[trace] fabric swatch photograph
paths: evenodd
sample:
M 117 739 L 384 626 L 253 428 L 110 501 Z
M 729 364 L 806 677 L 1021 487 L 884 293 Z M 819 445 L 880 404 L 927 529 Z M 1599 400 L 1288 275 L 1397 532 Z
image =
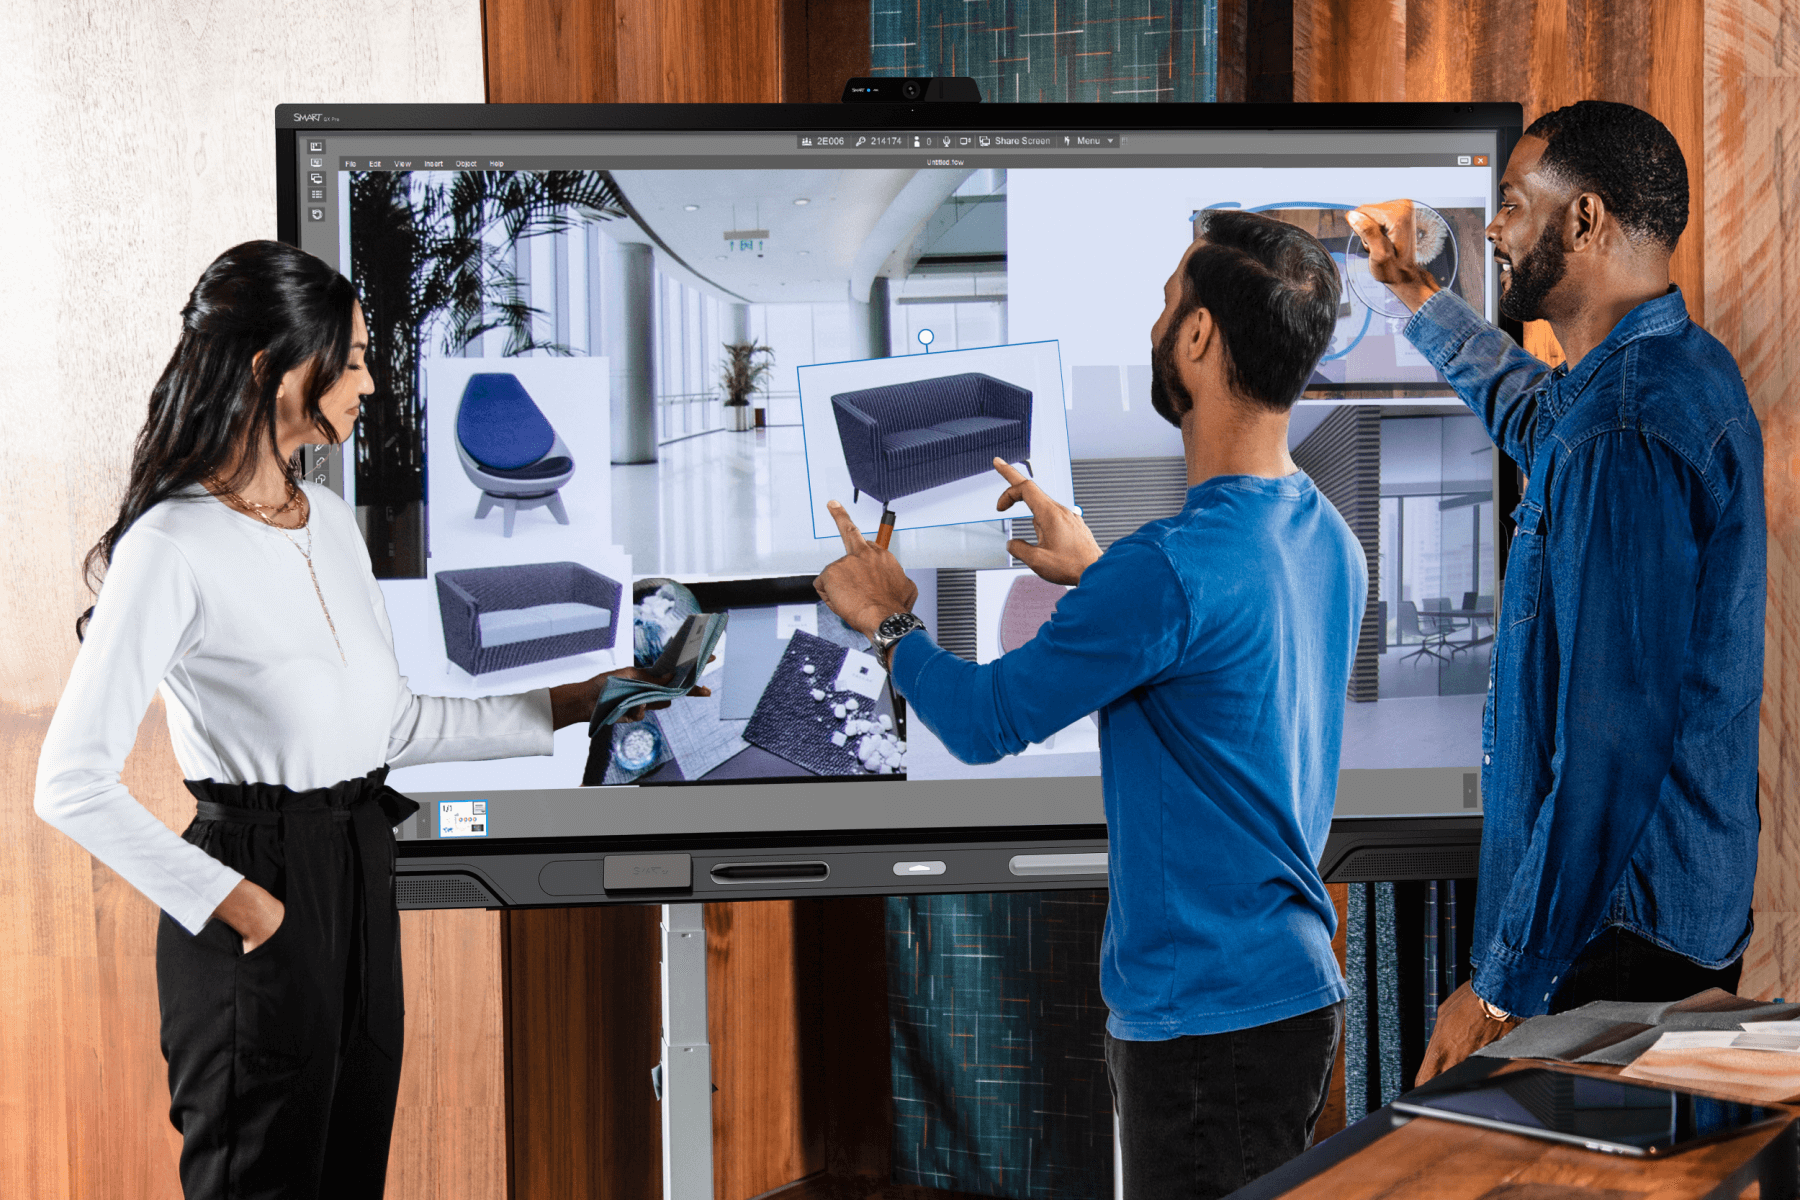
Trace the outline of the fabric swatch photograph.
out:
M 644 668 L 655 662 L 665 643 L 691 615 L 702 613 L 726 613 L 728 624 L 699 680 L 712 694 L 680 697 L 636 722 L 620 722 L 595 732 L 581 781 L 584 786 L 633 784 L 656 785 L 835 778 L 905 779 L 907 744 L 904 705 L 894 693 L 885 670 L 864 639 L 818 601 L 809 577 L 683 583 L 653 576 L 634 583 L 634 662 Z

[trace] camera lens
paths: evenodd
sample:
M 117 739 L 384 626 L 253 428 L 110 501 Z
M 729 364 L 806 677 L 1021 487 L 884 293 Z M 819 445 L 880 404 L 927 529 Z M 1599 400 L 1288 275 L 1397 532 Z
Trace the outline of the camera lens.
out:
M 921 81 L 909 79 L 903 82 L 901 88 L 902 97 L 908 101 L 918 101 L 923 94 L 924 86 Z

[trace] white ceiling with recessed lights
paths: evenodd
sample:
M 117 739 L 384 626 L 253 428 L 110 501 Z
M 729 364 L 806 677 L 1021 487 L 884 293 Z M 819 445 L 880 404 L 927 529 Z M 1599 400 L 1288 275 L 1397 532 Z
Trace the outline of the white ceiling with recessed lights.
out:
M 907 188 L 919 170 L 614 171 L 614 179 L 647 226 L 704 281 L 756 303 L 843 302 L 849 294 L 852 277 L 867 274 L 868 255 L 879 249 L 878 264 L 903 242 L 910 242 L 922 220 L 911 216 L 920 188 Z M 726 232 L 768 230 L 761 254 L 727 249 Z M 648 241 L 630 222 L 609 223 L 607 233 L 620 241 Z M 869 244 L 873 235 L 883 243 L 879 247 Z

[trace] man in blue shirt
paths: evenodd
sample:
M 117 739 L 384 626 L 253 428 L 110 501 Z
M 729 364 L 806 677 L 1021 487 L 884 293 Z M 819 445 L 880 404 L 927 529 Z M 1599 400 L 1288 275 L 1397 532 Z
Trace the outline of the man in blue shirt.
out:
M 1502 273 L 1502 314 L 1549 321 L 1568 361 L 1552 370 L 1471 311 L 1413 261 L 1410 202 L 1359 209 L 1351 221 L 1370 247 L 1372 271 L 1415 313 L 1405 330 L 1528 477 L 1506 566 L 1483 737 L 1484 834 L 1473 945 L 1474 979 L 1443 1004 L 1419 1079 L 1429 1078 L 1505 1032 L 1514 1020 L 1602 999 L 1677 999 L 1712 986 L 1735 990 L 1750 928 L 1758 833 L 1757 766 L 1766 577 L 1761 435 L 1732 356 L 1691 320 L 1667 267 L 1687 216 L 1688 178 L 1679 146 L 1655 118 L 1627 105 L 1586 101 L 1539 118 L 1514 149 L 1502 182 L 1499 213 L 1486 231 Z
M 1326 250 L 1312 235 L 1263 215 L 1211 212 L 1165 287 L 1165 308 L 1152 330 L 1154 407 L 1182 431 L 1190 489 L 1182 511 L 1116 542 L 1102 555 L 1081 519 L 1003 463 L 1002 512 L 1022 499 L 1033 513 L 1039 544 L 1010 543 L 1010 552 L 1047 580 L 1073 586 L 1031 643 L 979 667 L 934 646 L 909 611 L 917 593 L 892 555 L 865 540 L 840 506 L 832 505 L 849 553 L 816 581 L 825 602 L 890 656 L 893 680 L 919 719 L 962 761 L 994 762 L 1098 710 L 1111 888 L 1100 979 L 1109 1010 L 1107 1059 L 1121 1130 L 1125 1192 L 1133 1199 L 1222 1196 L 1303 1151 L 1323 1105 L 1341 1028 L 1345 988 L 1332 951 L 1335 911 L 1317 869 L 1334 805 L 1343 710 L 1368 581 L 1363 552 L 1343 519 L 1287 455 L 1288 413 L 1326 347 L 1336 319 L 1340 278 Z

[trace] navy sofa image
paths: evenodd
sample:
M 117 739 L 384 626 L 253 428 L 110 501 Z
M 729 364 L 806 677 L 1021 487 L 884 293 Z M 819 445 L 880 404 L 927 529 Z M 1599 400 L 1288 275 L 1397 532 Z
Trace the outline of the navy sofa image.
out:
M 472 675 L 476 675 L 614 647 L 623 585 L 575 562 L 548 562 L 439 572 L 435 577 L 447 658 Z
M 571 453 L 514 374 L 508 373 L 478 373 L 469 377 L 460 400 L 456 421 L 456 449 L 465 474 L 482 493 L 474 517 L 481 520 L 497 505 L 503 509 L 503 536 L 511 537 L 518 510 L 546 506 L 559 524 L 570 524 L 559 491 L 575 473 Z
M 991 471 L 993 458 L 1023 463 L 1030 471 L 1032 392 L 982 373 L 965 373 L 833 395 L 832 407 L 856 499 L 864 492 L 888 505 L 892 500 Z

